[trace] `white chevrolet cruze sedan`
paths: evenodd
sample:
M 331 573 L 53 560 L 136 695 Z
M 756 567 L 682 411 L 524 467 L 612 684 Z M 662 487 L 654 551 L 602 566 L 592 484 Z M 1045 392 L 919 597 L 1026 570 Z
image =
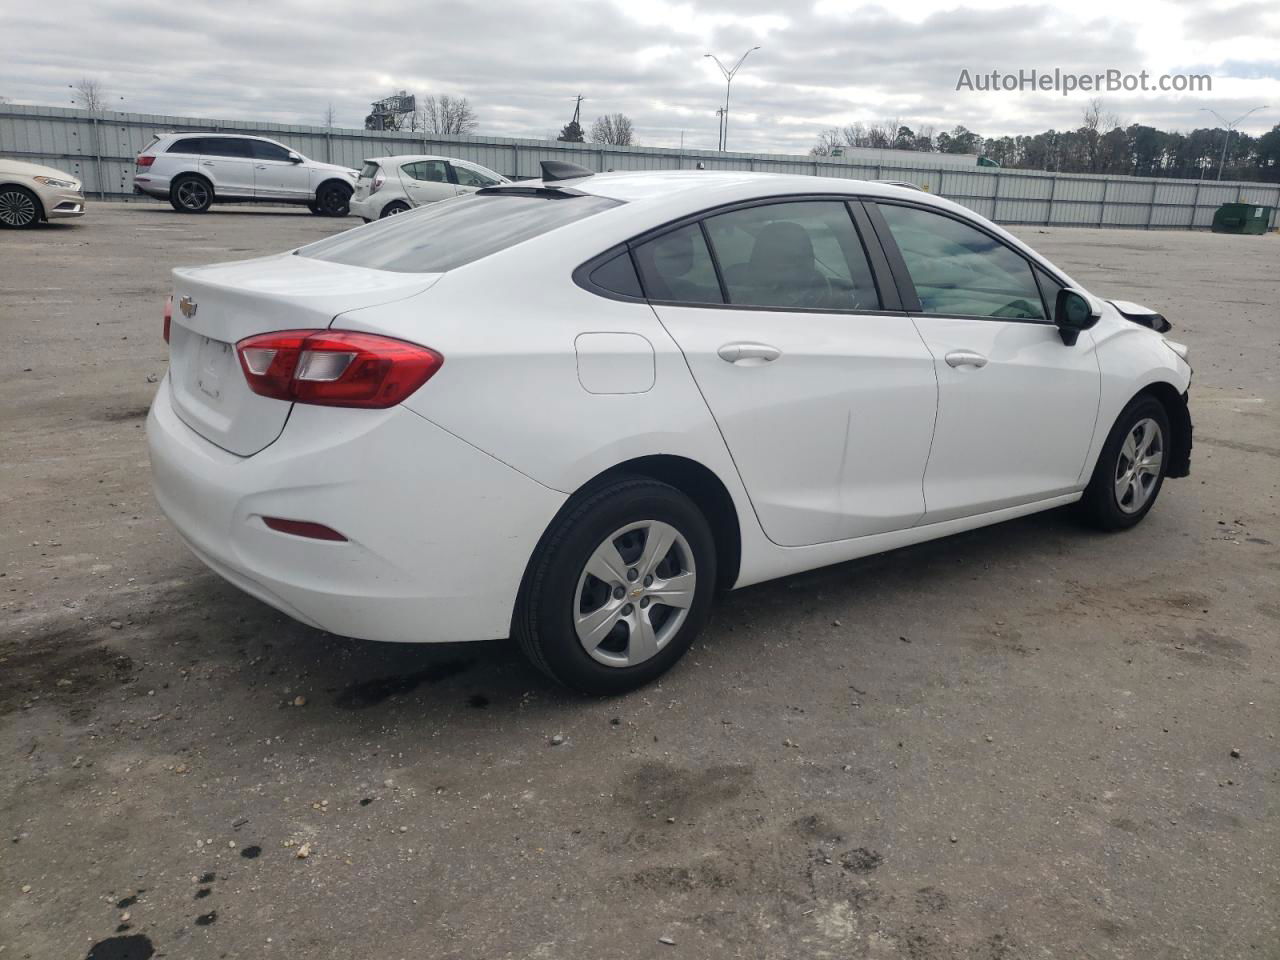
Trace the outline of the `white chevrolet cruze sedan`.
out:
M 719 592 L 1072 503 L 1102 529 L 1131 528 L 1152 508 L 1164 479 L 1188 474 L 1191 442 L 1186 347 L 1163 338 L 1165 318 L 1128 302 L 1099 300 L 1016 238 L 958 205 L 911 189 L 869 182 L 741 173 L 687 172 L 596 174 L 569 165 L 545 164 L 543 180 L 488 188 L 265 258 L 175 271 L 169 367 L 149 416 L 148 433 L 157 500 L 196 555 L 233 584 L 303 622 L 346 637 L 414 643 L 512 637 L 550 677 L 588 693 L 621 692 L 659 676 L 688 649 Z

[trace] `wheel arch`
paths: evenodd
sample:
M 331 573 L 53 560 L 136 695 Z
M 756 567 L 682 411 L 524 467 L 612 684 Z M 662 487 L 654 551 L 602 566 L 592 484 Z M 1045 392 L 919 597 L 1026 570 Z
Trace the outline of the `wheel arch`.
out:
M 187 170 L 174 174 L 170 181 L 169 194 L 171 198 L 179 183 L 186 179 L 196 179 L 202 181 L 207 185 L 212 197 L 216 200 L 218 196 L 217 188 L 211 179 L 206 175 L 198 171 Z
M 1158 400 L 1166 410 L 1173 435 L 1170 440 L 1170 454 L 1166 474 L 1166 478 L 1179 478 L 1189 476 L 1193 429 L 1189 411 L 1187 392 L 1180 393 L 1175 386 L 1166 381 L 1156 381 L 1142 388 L 1129 402 L 1144 396 L 1151 396 Z
M 336 185 L 346 190 L 349 196 L 354 195 L 354 189 L 347 181 L 335 176 L 330 176 L 320 182 L 316 187 L 314 191 L 314 196 L 317 202 L 322 191 L 329 186 Z
M 688 496 L 705 516 L 712 530 L 717 552 L 717 589 L 729 590 L 737 580 L 741 563 L 742 535 L 739 519 L 732 497 L 722 480 L 706 466 L 687 457 L 665 454 L 640 456 L 620 462 L 600 472 L 582 484 L 568 497 L 548 523 L 528 559 L 519 592 L 523 595 L 536 559 L 550 531 L 554 530 L 562 517 L 573 509 L 582 498 L 601 486 L 622 477 L 644 477 L 668 484 Z M 515 606 L 517 615 L 521 605 L 518 601 Z

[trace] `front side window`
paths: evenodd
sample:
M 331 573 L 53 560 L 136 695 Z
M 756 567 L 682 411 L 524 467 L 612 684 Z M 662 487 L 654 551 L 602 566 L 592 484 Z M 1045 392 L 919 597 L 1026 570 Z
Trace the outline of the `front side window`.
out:
M 868 260 L 846 205 L 838 201 L 797 201 L 755 206 L 709 217 L 705 222 L 730 304 L 797 309 L 879 310 L 880 302 Z
M 458 164 L 451 164 L 458 185 L 480 188 L 497 185 L 499 181 L 480 172 Z
M 409 163 L 400 168 L 409 175 L 412 179 L 423 182 L 448 183 L 448 177 L 445 162 L 440 160 L 429 160 Z
M 699 224 L 694 223 L 669 232 L 634 248 L 635 260 L 647 298 L 654 300 L 693 303 L 724 303 L 714 265 Z
M 411 273 L 442 272 L 462 266 L 566 225 L 620 205 L 620 201 L 589 195 L 568 195 L 557 197 L 524 194 L 492 193 L 453 198 L 398 216 L 386 218 L 361 229 L 344 232 L 300 248 L 296 253 L 310 258 L 387 271 Z
M 988 234 L 947 216 L 915 208 L 883 203 L 878 206 L 906 263 L 924 313 L 945 315 L 1046 320 L 1040 292 L 1030 264 L 1024 258 Z
M 257 160 L 284 161 L 289 161 L 289 151 L 280 145 L 264 141 L 256 140 L 250 142 L 252 155 Z

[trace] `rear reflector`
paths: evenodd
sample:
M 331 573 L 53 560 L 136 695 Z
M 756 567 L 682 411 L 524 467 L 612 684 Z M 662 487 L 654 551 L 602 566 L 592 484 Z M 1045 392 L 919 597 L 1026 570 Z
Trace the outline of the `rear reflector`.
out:
M 329 527 L 322 524 L 312 522 L 271 517 L 263 517 L 264 524 L 272 530 L 296 536 L 327 541 L 347 542 L 348 538 Z
M 170 343 L 170 336 L 172 316 L 173 302 L 172 295 L 168 295 L 165 300 L 163 312 L 163 338 L 166 343 Z
M 146 155 L 139 155 L 136 159 L 136 167 L 143 169 L 149 168 L 153 164 L 155 159 L 154 156 Z
M 386 408 L 399 404 L 425 383 L 442 366 L 444 357 L 431 349 L 396 339 L 357 332 L 321 330 L 292 330 L 253 336 L 237 342 L 236 349 L 249 387 L 259 395 L 291 402 L 359 408 Z

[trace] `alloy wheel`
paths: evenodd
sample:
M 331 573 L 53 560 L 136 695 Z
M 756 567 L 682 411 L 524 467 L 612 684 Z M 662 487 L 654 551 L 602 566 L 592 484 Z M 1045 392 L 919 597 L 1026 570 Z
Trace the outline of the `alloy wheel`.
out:
M 208 188 L 201 181 L 192 179 L 184 181 L 177 186 L 177 197 L 179 202 L 184 208 L 195 211 L 203 209 L 209 203 L 209 195 Z
M 1123 513 L 1132 514 L 1140 511 L 1150 498 L 1160 478 L 1164 455 L 1164 443 L 1162 430 L 1153 418 L 1144 418 L 1136 423 L 1127 434 L 1118 456 L 1114 478 L 1114 487 L 1117 506 Z
M 0 222 L 9 227 L 28 227 L 37 219 L 37 212 L 35 204 L 30 195 L 21 190 L 11 190 L 0 194 Z
M 680 630 L 694 601 L 697 577 L 692 551 L 685 537 L 673 526 L 655 519 L 631 523 L 611 533 L 590 555 L 580 575 L 574 599 L 573 620 L 581 647 L 596 661 L 610 667 L 632 667 L 650 659 L 663 649 Z

